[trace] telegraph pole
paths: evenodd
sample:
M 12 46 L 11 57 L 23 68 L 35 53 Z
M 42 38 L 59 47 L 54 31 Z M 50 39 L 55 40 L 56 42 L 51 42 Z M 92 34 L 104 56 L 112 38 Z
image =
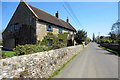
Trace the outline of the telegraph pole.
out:
M 118 3 L 118 21 L 116 22 L 120 22 L 120 0 Z
M 93 32 L 93 42 L 95 42 L 95 34 Z

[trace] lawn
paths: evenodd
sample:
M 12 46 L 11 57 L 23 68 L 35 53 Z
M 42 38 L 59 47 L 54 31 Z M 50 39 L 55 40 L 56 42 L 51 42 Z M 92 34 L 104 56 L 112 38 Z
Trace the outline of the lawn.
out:
M 0 55 L 2 55 L 2 58 L 11 57 L 16 56 L 16 52 L 10 51 L 0 51 Z

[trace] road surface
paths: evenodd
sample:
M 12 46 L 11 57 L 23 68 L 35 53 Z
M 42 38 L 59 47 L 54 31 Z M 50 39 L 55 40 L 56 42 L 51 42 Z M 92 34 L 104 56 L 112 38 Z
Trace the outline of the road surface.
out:
M 118 78 L 118 57 L 110 53 L 109 52 L 102 49 L 98 47 L 99 46 L 95 43 L 91 43 L 77 56 L 66 66 L 65 67 L 64 69 L 60 71 L 60 73 L 56 76 L 53 78 Z

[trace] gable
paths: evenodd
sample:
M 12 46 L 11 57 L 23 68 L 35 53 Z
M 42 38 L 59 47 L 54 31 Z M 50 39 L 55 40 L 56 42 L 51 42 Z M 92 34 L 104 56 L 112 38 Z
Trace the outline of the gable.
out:
M 66 22 L 62 20 L 57 18 L 57 17 L 51 15 L 45 12 L 30 5 L 25 2 L 20 2 L 20 3 L 17 8 L 11 19 L 8 24 L 6 28 L 3 33 L 6 32 L 8 32 L 9 29 L 12 24 L 18 23 L 22 23 L 25 24 L 23 23 L 29 24 L 27 20 L 28 19 L 29 21 L 28 17 L 29 19 L 32 15 L 32 18 L 35 18 L 33 19 L 38 18 L 40 20 L 47 22 L 60 27 L 73 31 L 77 32 L 76 31 L 75 28 L 69 23 Z
M 20 25 L 25 24 L 30 24 L 29 18 L 32 18 L 30 19 L 35 18 L 36 18 L 36 17 L 32 11 L 31 13 L 31 11 L 28 6 L 27 6 L 25 2 L 20 2 L 20 3 L 16 9 L 14 13 L 7 26 L 3 33 L 6 32 L 7 33 L 11 26 L 12 25 L 18 23 L 20 23 Z M 35 25 L 35 24 L 34 23 L 34 25 Z

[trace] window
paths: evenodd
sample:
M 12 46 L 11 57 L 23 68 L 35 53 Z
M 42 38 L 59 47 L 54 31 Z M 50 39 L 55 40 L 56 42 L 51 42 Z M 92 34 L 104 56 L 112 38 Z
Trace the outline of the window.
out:
M 74 32 L 73 33 L 74 35 Z
M 48 24 L 47 25 L 47 31 L 53 31 L 53 29 L 52 25 Z
M 70 34 L 70 31 L 68 31 L 68 34 Z
M 62 33 L 62 28 L 59 28 L 59 33 Z
M 59 42 L 63 42 L 63 39 L 59 39 Z
M 18 30 L 19 28 L 19 24 L 17 22 L 14 26 L 14 30 Z
M 52 39 L 48 39 L 48 46 L 52 46 L 53 42 L 53 40 Z
M 9 32 L 12 32 L 13 31 L 13 27 L 15 26 L 11 25 L 9 28 Z

